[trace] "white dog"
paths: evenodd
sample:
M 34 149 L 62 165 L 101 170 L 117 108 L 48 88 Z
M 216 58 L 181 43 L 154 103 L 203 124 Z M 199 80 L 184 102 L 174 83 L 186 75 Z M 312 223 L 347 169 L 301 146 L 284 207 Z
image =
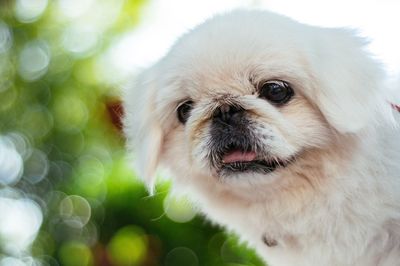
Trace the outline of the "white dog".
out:
M 135 85 L 127 90 L 124 96 L 126 114 L 124 119 L 125 131 L 130 149 L 136 150 L 142 175 L 151 189 L 154 184 L 154 171 L 161 164 L 172 172 L 175 186 L 187 192 L 208 218 L 236 232 L 271 265 L 366 266 L 400 265 L 400 132 L 396 129 L 392 109 L 387 101 L 384 80 L 379 64 L 363 49 L 364 41 L 349 30 L 321 28 L 304 25 L 282 16 L 263 11 L 246 11 L 242 10 L 214 17 L 180 38 L 164 58 L 140 76 Z

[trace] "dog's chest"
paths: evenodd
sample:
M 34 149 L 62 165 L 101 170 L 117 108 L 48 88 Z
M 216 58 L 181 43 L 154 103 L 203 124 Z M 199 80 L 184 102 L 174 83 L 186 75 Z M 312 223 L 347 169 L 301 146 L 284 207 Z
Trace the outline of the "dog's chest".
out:
M 264 207 L 260 205 L 246 206 L 232 206 L 232 203 L 229 208 L 224 207 L 218 208 L 219 206 L 214 204 L 212 208 L 208 208 L 207 215 L 212 219 L 228 228 L 230 230 L 238 234 L 244 241 L 249 243 L 252 246 L 259 247 L 267 251 L 284 250 L 295 250 L 300 249 L 303 244 L 302 236 L 301 236 L 295 231 L 299 231 L 294 224 L 288 221 L 289 217 L 275 217 L 266 211 Z M 299 224 L 303 224 L 307 222 L 298 221 Z
M 344 245 L 340 245 L 340 236 L 333 234 L 326 234 L 331 230 L 333 225 L 328 222 L 323 223 L 318 221 L 318 216 L 329 217 L 330 213 L 325 210 L 303 210 L 302 215 L 286 215 L 283 209 L 279 216 L 279 211 L 270 211 L 265 205 L 257 205 L 247 206 L 230 204 L 228 209 L 226 204 L 220 205 L 214 204 L 206 209 L 209 217 L 239 235 L 241 239 L 257 250 L 257 253 L 271 265 L 289 266 L 294 265 L 314 266 L 315 265 L 339 265 L 348 266 L 342 262 L 360 251 L 349 249 Z M 350 235 L 353 232 L 346 232 L 343 228 L 343 231 Z M 334 220 L 333 216 L 332 219 L 327 218 L 327 221 Z M 336 255 L 340 253 L 343 257 Z
M 250 207 L 246 210 L 226 211 L 219 222 L 224 224 L 225 226 L 239 235 L 243 241 L 247 242 L 250 246 L 256 249 L 258 254 L 270 265 L 288 266 L 297 265 L 311 266 L 312 265 L 336 265 L 328 263 L 335 262 L 334 258 L 324 264 L 325 259 L 330 255 L 326 253 L 322 255 L 321 250 L 329 249 L 323 240 L 316 239 L 315 235 L 318 232 L 310 232 L 317 230 L 309 227 L 308 229 L 301 228 L 309 222 L 299 217 L 296 222 L 290 221 L 288 217 L 280 217 L 278 218 L 270 216 L 258 207 Z M 325 230 L 321 224 L 319 230 Z

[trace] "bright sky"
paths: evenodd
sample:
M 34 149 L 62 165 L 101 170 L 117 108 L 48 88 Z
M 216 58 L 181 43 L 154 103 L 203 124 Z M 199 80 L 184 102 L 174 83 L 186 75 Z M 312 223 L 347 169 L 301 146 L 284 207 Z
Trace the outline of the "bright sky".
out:
M 400 0 L 337 0 L 333 1 L 305 0 L 298 1 L 292 0 L 206 0 L 198 1 L 176 0 L 151 0 L 143 15 L 140 26 L 124 36 L 112 47 L 107 55 L 107 65 L 114 67 L 119 73 L 136 72 L 140 69 L 147 67 L 159 59 L 182 33 L 195 26 L 214 14 L 239 7 L 262 8 L 271 10 L 291 17 L 301 22 L 320 26 L 335 27 L 349 26 L 360 29 L 362 35 L 371 39 L 370 50 L 384 62 L 390 74 L 400 74 L 400 36 L 398 28 L 400 24 Z

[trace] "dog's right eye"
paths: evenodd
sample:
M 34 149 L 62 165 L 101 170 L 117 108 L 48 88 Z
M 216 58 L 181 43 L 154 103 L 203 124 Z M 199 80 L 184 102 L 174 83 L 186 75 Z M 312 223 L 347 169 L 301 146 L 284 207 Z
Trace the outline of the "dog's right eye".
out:
M 268 81 L 261 86 L 260 91 L 260 97 L 261 97 L 277 105 L 281 105 L 287 102 L 291 99 L 294 94 L 293 89 L 285 82 L 277 80 L 270 80 L 272 81 Z
M 189 100 L 180 104 L 177 109 L 177 116 L 179 120 L 182 124 L 185 124 L 188 119 L 190 115 L 190 112 L 193 107 L 193 101 Z

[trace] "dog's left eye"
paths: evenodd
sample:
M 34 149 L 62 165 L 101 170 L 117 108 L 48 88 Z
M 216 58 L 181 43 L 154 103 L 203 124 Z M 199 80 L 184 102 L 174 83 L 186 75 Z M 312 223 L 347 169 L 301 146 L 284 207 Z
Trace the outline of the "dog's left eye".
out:
M 260 97 L 264 98 L 270 101 L 275 104 L 283 104 L 289 101 L 294 94 L 293 90 L 286 82 L 280 81 L 267 81 L 267 82 L 263 84 L 259 91 Z
M 179 120 L 182 124 L 185 124 L 189 117 L 191 109 L 193 108 L 193 101 L 189 100 L 180 104 L 177 109 L 177 116 Z

